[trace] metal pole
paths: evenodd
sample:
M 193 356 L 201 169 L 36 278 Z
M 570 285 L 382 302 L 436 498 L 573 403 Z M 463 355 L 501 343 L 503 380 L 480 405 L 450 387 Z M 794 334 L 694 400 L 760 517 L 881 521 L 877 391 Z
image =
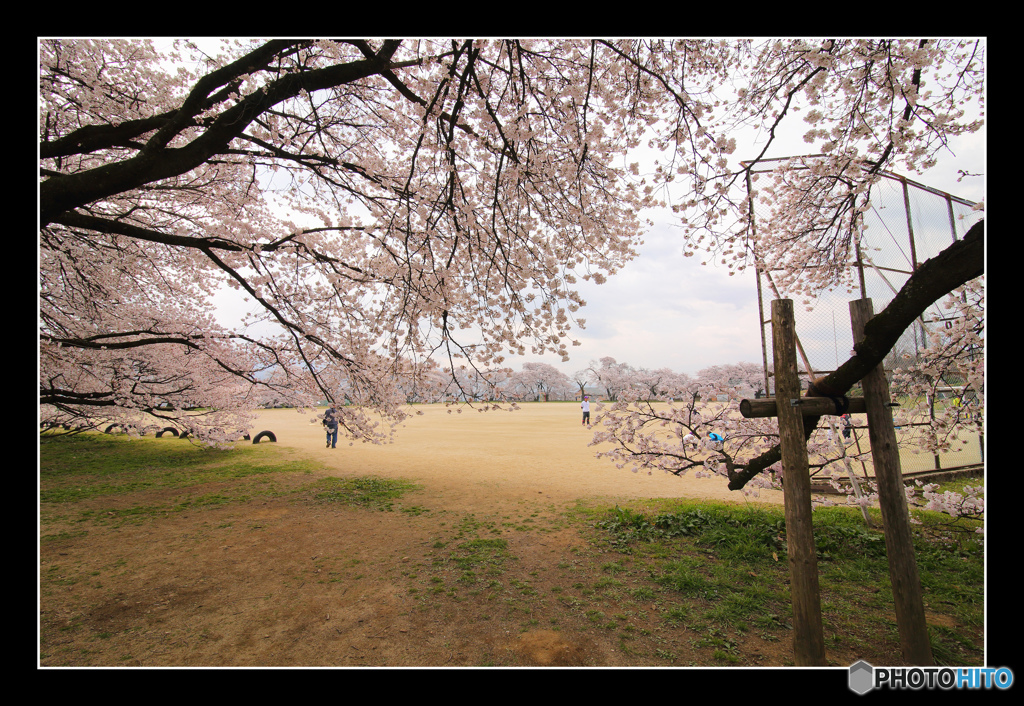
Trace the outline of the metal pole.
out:
M 755 264 L 759 317 L 761 340 L 765 396 L 773 395 L 769 377 L 769 371 L 765 333 L 765 317 L 763 303 L 763 295 L 761 279 L 762 275 L 761 267 L 757 257 L 756 242 L 756 220 L 753 201 L 750 197 L 751 191 L 751 181 L 749 171 L 746 177 L 746 183 L 748 194 L 748 217 L 752 236 L 752 252 Z

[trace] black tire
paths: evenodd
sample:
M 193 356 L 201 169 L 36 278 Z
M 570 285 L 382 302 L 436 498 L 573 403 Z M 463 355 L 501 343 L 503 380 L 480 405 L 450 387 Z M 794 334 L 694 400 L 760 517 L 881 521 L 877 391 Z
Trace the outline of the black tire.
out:
M 123 427 L 121 427 L 121 425 L 115 423 L 108 426 L 104 431 L 104 433 L 114 433 L 111 431 L 117 428 L 122 429 L 123 432 Z
M 172 427 L 168 427 L 161 430 L 156 433 L 156 437 L 159 438 L 165 433 L 169 432 L 172 436 L 176 437 L 179 435 L 178 430 Z
M 253 440 L 253 444 L 259 443 L 263 438 L 267 438 L 272 442 L 276 442 L 276 436 L 272 431 L 266 430 L 259 433 Z

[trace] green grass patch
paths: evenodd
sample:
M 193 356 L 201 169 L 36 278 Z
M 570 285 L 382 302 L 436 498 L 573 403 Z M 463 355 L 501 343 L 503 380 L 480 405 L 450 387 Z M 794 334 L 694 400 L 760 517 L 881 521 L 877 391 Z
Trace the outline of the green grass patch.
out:
M 508 541 L 504 539 L 498 522 L 478 519 L 472 513 L 462 517 L 451 527 L 453 534 L 448 540 L 433 540 L 429 566 L 423 566 L 425 577 L 414 571 L 407 576 L 418 584 L 409 590 L 425 601 L 442 593 L 456 600 L 462 600 L 463 592 L 486 601 L 502 598 L 507 601 L 516 601 L 537 595 L 537 590 L 524 578 L 503 579 L 508 563 L 515 559 L 509 548 Z
M 506 540 L 499 538 L 475 538 L 458 544 L 450 554 L 450 560 L 464 572 L 485 573 L 489 575 L 497 575 L 501 573 L 501 569 L 506 560 L 510 557 Z
M 40 502 L 45 503 L 64 503 L 151 490 L 187 488 L 207 483 L 231 481 L 284 472 L 308 472 L 317 468 L 313 462 L 290 459 L 282 450 L 265 445 L 241 444 L 233 449 L 216 449 L 203 447 L 178 439 L 133 439 L 129 437 L 98 434 L 82 434 L 69 436 L 40 436 Z
M 284 490 L 272 477 L 282 474 L 311 474 L 322 469 L 316 461 L 293 458 L 290 450 L 266 445 L 240 444 L 232 449 L 216 449 L 199 446 L 180 439 L 151 439 L 99 434 L 82 434 L 69 436 L 40 436 L 40 501 L 44 507 L 62 503 L 77 503 L 94 499 L 125 497 L 149 491 L 181 491 L 162 496 L 160 501 L 112 507 L 87 506 L 79 512 L 79 519 L 101 524 L 133 523 L 170 513 L 210 508 L 248 501 L 258 496 L 312 496 L 315 501 L 336 503 L 390 511 L 401 496 L 417 487 L 412 482 L 372 477 L 354 478 L 323 478 L 296 489 Z M 426 512 L 423 507 L 412 506 L 407 510 L 414 515 Z
M 368 477 L 346 478 L 333 477 L 321 479 L 307 486 L 303 489 L 311 493 L 314 499 L 319 502 L 343 504 L 392 512 L 396 501 L 408 492 L 417 489 L 416 484 L 400 479 L 390 479 L 370 476 Z
M 665 501 L 640 509 L 619 507 L 591 510 L 595 546 L 605 546 L 609 554 L 626 554 L 642 567 L 658 595 L 662 619 L 671 625 L 706 626 L 718 637 L 715 641 L 702 640 L 700 646 L 717 648 L 716 661 L 733 662 L 735 636 L 754 630 L 765 639 L 784 636 L 792 622 L 784 513 L 782 507 L 725 505 L 703 502 Z M 814 513 L 814 529 L 825 633 L 832 639 L 830 647 L 856 649 L 877 639 L 879 632 L 893 633 L 893 605 L 884 535 L 880 529 L 866 526 L 858 509 L 824 507 Z M 947 665 L 970 664 L 981 658 L 984 623 L 984 549 L 978 538 L 948 528 L 948 517 L 916 512 L 923 522 L 914 529 L 915 550 L 925 598 L 925 611 L 933 616 L 930 634 L 936 659 Z M 649 600 L 652 593 L 634 588 L 630 591 Z M 622 566 L 621 559 L 602 566 Z

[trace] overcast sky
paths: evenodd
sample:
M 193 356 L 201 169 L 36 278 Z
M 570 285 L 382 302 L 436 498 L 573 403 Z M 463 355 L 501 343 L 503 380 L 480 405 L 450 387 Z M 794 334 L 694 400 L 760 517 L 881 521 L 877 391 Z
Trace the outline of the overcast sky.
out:
M 683 256 L 680 231 L 668 213 L 657 218 L 655 227 L 645 235 L 639 257 L 601 285 L 584 282 L 580 292 L 588 305 L 579 313 L 586 321 L 586 328 L 572 336 L 582 344 L 570 349 L 571 362 L 562 363 L 550 356 L 535 358 L 552 364 L 568 374 L 587 366 L 590 361 L 609 356 L 633 366 L 655 369 L 665 367 L 681 372 L 691 373 L 714 364 L 761 360 L 755 277 L 752 271 L 730 277 L 725 267 L 701 266 L 699 258 Z

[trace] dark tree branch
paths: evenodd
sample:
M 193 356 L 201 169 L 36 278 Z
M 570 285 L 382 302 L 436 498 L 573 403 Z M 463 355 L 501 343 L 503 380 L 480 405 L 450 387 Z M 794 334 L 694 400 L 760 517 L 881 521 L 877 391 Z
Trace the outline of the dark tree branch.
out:
M 199 346 L 194 342 L 181 336 L 156 336 L 127 341 L 112 341 L 94 340 L 79 338 L 60 338 L 42 334 L 40 340 L 59 345 L 83 349 L 108 350 L 115 350 L 128 349 L 161 344 L 173 344 L 182 345 L 193 349 L 200 350 Z M 143 332 L 132 332 L 136 335 Z
M 854 347 L 855 354 L 835 371 L 815 383 L 815 395 L 809 391 L 808 396 L 842 396 L 869 372 L 882 362 L 907 327 L 938 299 L 970 281 L 984 274 L 984 219 L 973 225 L 963 239 L 955 242 L 938 255 L 928 260 L 917 269 L 885 309 L 879 313 L 865 326 L 865 338 Z M 781 448 L 776 445 L 735 471 L 730 470 L 728 487 L 732 490 L 742 489 L 750 480 L 781 459 Z M 804 417 L 805 438 L 809 438 L 821 417 Z
M 191 124 L 193 117 L 201 111 L 209 92 L 240 75 L 267 65 L 273 59 L 294 49 L 297 42 L 270 42 L 248 56 L 201 79 L 183 105 L 151 139 L 139 153 L 131 158 L 78 173 L 51 177 L 40 185 L 40 224 L 45 227 L 62 213 L 106 197 L 125 192 L 151 182 L 180 175 L 198 167 L 215 155 L 226 149 L 231 141 L 240 136 L 252 121 L 274 105 L 301 94 L 348 83 L 386 71 L 401 41 L 388 39 L 372 59 L 355 61 L 311 71 L 284 75 L 221 113 L 200 136 L 181 148 L 166 148 L 172 137 Z
M 196 249 L 205 252 L 213 250 L 235 252 L 246 252 L 254 250 L 254 244 L 243 244 L 220 238 L 181 236 L 142 227 L 116 220 L 83 214 L 77 211 L 67 211 L 52 221 L 72 228 L 78 228 L 111 235 L 119 235 L 138 240 L 152 242 L 170 246 Z M 310 249 L 303 243 L 296 240 L 297 236 L 307 232 L 318 232 L 328 230 L 342 231 L 360 229 L 356 227 L 336 227 L 311 229 L 283 237 L 271 243 L 259 245 L 260 252 L 272 252 L 290 247 L 304 252 L 315 261 L 340 266 L 353 273 L 365 275 L 363 270 L 338 259 Z

